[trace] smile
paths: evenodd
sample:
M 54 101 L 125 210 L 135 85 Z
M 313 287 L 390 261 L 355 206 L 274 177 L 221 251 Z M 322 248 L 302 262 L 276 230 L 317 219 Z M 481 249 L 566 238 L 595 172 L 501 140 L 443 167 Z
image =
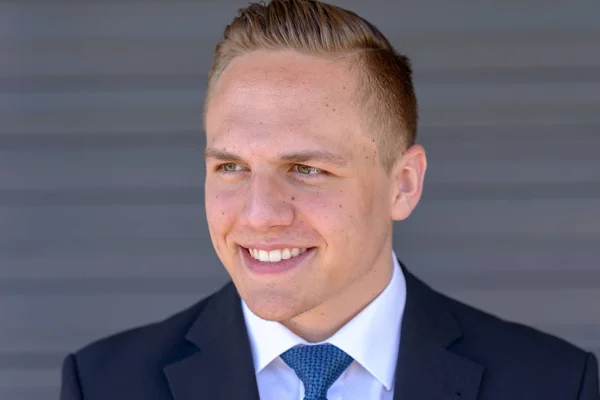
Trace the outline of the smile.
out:
M 247 249 L 250 256 L 256 260 L 263 262 L 278 262 L 296 257 L 306 252 L 308 248 L 286 248 L 282 249 L 277 249 L 269 251 L 256 249 Z

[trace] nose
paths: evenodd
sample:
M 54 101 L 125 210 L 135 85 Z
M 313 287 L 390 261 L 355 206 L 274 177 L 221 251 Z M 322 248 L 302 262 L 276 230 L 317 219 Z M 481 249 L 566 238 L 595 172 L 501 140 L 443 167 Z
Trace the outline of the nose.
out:
M 249 187 L 247 192 L 243 209 L 240 217 L 241 223 L 257 231 L 267 231 L 273 228 L 288 226 L 292 224 L 294 217 L 294 209 L 291 200 L 291 196 L 286 196 L 285 183 L 278 181 L 277 177 L 262 174 L 253 176 L 249 183 Z

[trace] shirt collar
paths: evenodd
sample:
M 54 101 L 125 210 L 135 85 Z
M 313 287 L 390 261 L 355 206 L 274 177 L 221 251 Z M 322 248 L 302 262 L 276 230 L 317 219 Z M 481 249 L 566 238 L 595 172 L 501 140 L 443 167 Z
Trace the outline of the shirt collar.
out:
M 389 390 L 393 387 L 396 364 L 400 340 L 400 332 L 402 317 L 406 301 L 406 284 L 404 276 L 395 254 L 392 253 L 394 267 L 391 280 L 382 293 L 350 321 L 331 337 L 323 342 L 333 344 L 348 354 Z M 242 305 L 252 351 L 256 375 L 281 354 L 293 347 L 300 344 L 310 344 L 277 322 L 264 320 L 255 315 L 242 299 Z

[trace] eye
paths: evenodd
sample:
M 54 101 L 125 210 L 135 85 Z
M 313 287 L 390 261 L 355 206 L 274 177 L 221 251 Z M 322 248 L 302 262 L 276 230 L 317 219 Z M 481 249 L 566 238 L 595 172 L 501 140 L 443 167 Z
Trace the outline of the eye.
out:
M 313 167 L 305 165 L 298 164 L 294 166 L 294 168 L 299 174 L 304 175 L 316 175 L 322 172 L 320 169 Z
M 225 163 L 218 166 L 218 170 L 225 173 L 236 172 L 243 170 L 243 168 L 240 164 L 234 163 Z

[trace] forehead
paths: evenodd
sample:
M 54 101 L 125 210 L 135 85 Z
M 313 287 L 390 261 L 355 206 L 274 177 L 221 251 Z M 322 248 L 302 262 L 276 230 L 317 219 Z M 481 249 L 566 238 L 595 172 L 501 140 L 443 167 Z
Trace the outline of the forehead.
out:
M 234 91 L 256 89 L 257 87 L 271 90 L 280 94 L 290 92 L 296 94 L 302 91 L 305 95 L 318 97 L 329 94 L 340 94 L 355 83 L 355 75 L 348 69 L 349 64 L 341 60 L 337 61 L 332 59 L 301 54 L 293 51 L 256 51 L 234 59 L 221 75 L 217 92 L 229 99 Z
M 237 127 L 250 130 L 253 126 L 264 130 L 270 127 L 277 130 L 297 129 L 315 132 L 326 130 L 343 130 L 354 124 L 359 118 L 355 101 L 356 79 L 344 63 L 290 52 L 255 52 L 234 60 L 224 72 L 216 86 L 207 109 L 206 127 L 209 138 Z

